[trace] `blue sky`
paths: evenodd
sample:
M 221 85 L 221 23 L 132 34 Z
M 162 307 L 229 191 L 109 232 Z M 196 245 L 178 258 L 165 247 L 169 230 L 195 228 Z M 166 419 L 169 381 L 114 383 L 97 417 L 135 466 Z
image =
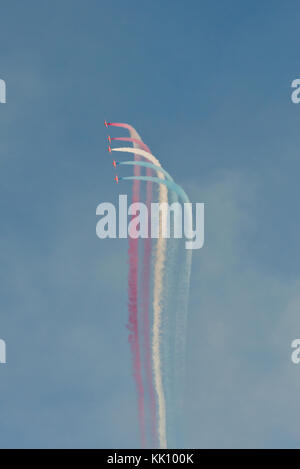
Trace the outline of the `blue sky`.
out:
M 0 367 L 0 447 L 21 447 L 135 447 L 139 445 L 135 395 L 126 330 L 127 312 L 126 284 L 127 274 L 127 242 L 118 240 L 99 241 L 95 234 L 97 204 L 118 199 L 111 166 L 106 151 L 104 119 L 132 123 L 170 174 L 184 187 L 194 202 L 206 202 L 205 247 L 194 254 L 189 313 L 186 403 L 183 447 L 299 447 L 299 419 L 300 368 L 290 362 L 290 341 L 300 337 L 300 267 L 298 197 L 300 106 L 291 103 L 291 81 L 299 76 L 299 1 L 179 1 L 162 2 L 79 0 L 1 1 L 0 76 L 7 84 L 7 104 L 0 106 L 0 145 L 1 263 L 0 338 L 6 339 L 8 364 Z

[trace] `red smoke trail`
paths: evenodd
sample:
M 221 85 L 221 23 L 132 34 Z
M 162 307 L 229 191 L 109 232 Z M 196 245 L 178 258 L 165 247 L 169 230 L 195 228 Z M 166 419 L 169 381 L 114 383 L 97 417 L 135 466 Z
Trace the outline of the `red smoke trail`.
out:
M 142 447 L 146 447 L 145 415 L 144 392 L 141 367 L 141 359 L 139 339 L 138 314 L 138 240 L 131 237 L 129 232 L 129 247 L 128 251 L 129 257 L 129 269 L 128 286 L 129 294 L 128 301 L 129 317 L 127 326 L 130 332 L 129 337 L 133 358 L 134 377 L 136 382 L 138 394 L 138 403 L 139 419 L 141 435 Z M 139 200 L 139 188 L 133 186 L 132 202 L 134 203 Z
M 129 337 L 134 361 L 134 374 L 138 391 L 138 399 L 139 417 L 142 439 L 142 446 L 146 446 L 144 399 L 144 390 L 142 381 L 141 360 L 138 331 L 138 239 L 129 238 L 129 322 L 128 327 L 131 333 Z M 145 241 L 144 248 L 142 288 L 142 308 L 143 334 L 145 353 L 145 362 L 146 380 L 149 393 L 151 423 L 152 439 L 152 447 L 155 447 L 156 441 L 156 411 L 155 396 L 152 378 L 152 364 L 151 355 L 150 326 L 149 306 L 150 302 L 150 275 L 151 253 L 151 238 L 148 236 Z M 106 125 L 126 128 L 132 137 L 114 138 L 108 139 L 115 140 L 130 141 L 151 154 L 150 149 L 140 140 L 139 136 L 133 127 L 127 124 L 119 123 L 110 123 Z M 133 186 L 132 202 L 138 202 L 140 193 L 139 188 L 140 182 L 135 179 Z M 147 202 L 148 214 L 150 213 L 149 209 L 152 198 L 152 182 L 147 182 Z M 134 175 L 140 175 L 140 167 L 134 166 Z M 147 176 L 151 175 L 151 169 L 147 168 Z M 135 160 L 139 160 L 139 156 L 135 155 Z
M 153 440 L 152 443 L 152 447 L 155 447 L 157 442 L 156 435 L 156 410 L 155 395 L 152 376 L 151 342 L 150 337 L 151 326 L 150 325 L 150 315 L 149 311 L 150 301 L 150 279 L 151 253 L 152 245 L 150 236 L 144 240 L 143 270 L 142 287 L 142 304 L 143 334 L 145 353 L 145 365 L 147 385 L 149 392 L 151 423 L 152 436 Z M 137 145 L 142 149 L 151 154 L 149 147 L 140 140 L 128 137 L 111 137 L 110 140 L 127 141 L 138 144 Z M 148 230 L 150 226 L 150 206 L 152 199 L 152 183 L 147 181 L 146 194 L 146 203 L 148 211 Z M 151 176 L 152 172 L 150 168 L 147 168 L 146 173 L 147 176 Z

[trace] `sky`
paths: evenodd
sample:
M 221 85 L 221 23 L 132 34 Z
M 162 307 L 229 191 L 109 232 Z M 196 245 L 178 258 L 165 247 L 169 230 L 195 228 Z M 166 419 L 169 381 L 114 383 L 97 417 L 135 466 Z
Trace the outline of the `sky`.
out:
M 116 187 L 108 154 L 104 120 L 132 123 L 167 170 L 195 202 L 205 202 L 205 246 L 194 254 L 190 291 L 186 391 L 182 448 L 300 448 L 299 420 L 300 367 L 291 362 L 291 341 L 300 337 L 300 270 L 298 188 L 300 165 L 300 106 L 291 102 L 291 82 L 299 76 L 299 1 L 231 0 L 211 2 L 201 0 L 173 1 L 31 0 L 1 0 L 0 77 L 7 82 L 7 104 L 0 104 L 0 200 L 2 221 L 0 235 L 0 336 L 7 344 L 7 365 L 0 365 L 0 447 L 5 448 L 134 448 L 140 446 L 135 394 L 127 334 L 127 244 L 125 240 L 101 240 L 96 237 L 96 206 L 102 202 L 116 202 L 119 192 L 129 191 L 131 186 Z

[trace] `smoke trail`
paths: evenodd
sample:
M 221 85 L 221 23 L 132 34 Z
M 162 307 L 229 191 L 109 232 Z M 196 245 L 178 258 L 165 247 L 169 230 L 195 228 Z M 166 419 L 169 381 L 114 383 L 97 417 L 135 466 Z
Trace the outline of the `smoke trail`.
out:
M 161 165 L 158 159 L 153 155 L 149 152 L 146 151 L 142 149 L 134 149 L 130 147 L 118 147 L 116 148 L 111 148 L 111 151 L 122 152 L 136 154 L 143 157 L 150 162 L 155 165 L 161 168 Z M 164 179 L 164 176 L 161 171 L 160 173 L 159 171 L 158 177 Z M 147 182 L 152 182 L 151 176 L 149 181 L 147 178 Z
M 152 348 L 153 354 L 153 362 L 154 380 L 158 403 L 158 431 L 160 446 L 162 448 L 167 448 L 166 423 L 166 407 L 161 368 L 161 352 L 160 354 L 161 330 L 162 302 L 163 292 L 163 273 L 166 255 L 166 238 L 159 236 L 157 241 L 156 258 L 154 268 L 154 284 L 153 307 L 154 311 Z M 140 149 L 135 149 L 128 147 L 112 148 L 111 150 L 136 154 L 145 158 L 157 166 L 161 166 L 159 160 L 150 153 Z M 159 203 L 168 202 L 167 189 L 164 185 L 160 185 L 159 190 Z M 152 182 L 153 178 L 149 176 L 145 176 L 147 181 Z M 165 232 L 164 219 L 161 228 L 162 232 Z M 164 174 L 160 171 L 159 176 L 164 179 Z M 134 176 L 139 180 L 140 176 Z
M 162 322 L 162 361 L 163 365 L 165 386 L 164 385 L 166 399 L 167 419 L 166 418 L 168 440 L 173 443 L 174 439 L 172 436 L 174 428 L 174 415 L 178 412 L 175 410 L 178 403 L 178 398 L 174 397 L 176 386 L 174 380 L 176 364 L 174 368 L 174 358 L 180 353 L 176 345 L 176 334 L 178 337 L 178 323 L 174 311 L 179 311 L 177 299 L 175 302 L 173 298 L 179 296 L 171 294 L 175 287 L 177 291 L 182 289 L 181 284 L 175 285 L 175 280 L 174 273 L 178 266 L 174 262 L 178 246 L 178 240 L 169 239 L 167 245 L 168 252 L 167 257 L 168 260 L 165 265 L 164 286 L 164 316 Z M 126 161 L 116 162 L 116 165 L 138 165 L 150 168 L 158 173 L 162 172 L 167 180 L 174 181 L 169 173 L 162 168 L 145 161 L 136 161 L 130 160 Z M 170 193 L 171 203 L 178 201 L 176 192 L 172 191 Z M 174 448 L 174 442 L 171 447 Z M 170 316 L 170 312 L 174 313 Z M 178 362 L 175 359 L 175 364 Z
M 138 398 L 138 410 L 142 447 L 146 447 L 145 411 L 145 402 L 143 381 L 142 377 L 141 356 L 139 336 L 138 303 L 138 256 L 139 252 L 138 245 L 139 240 L 132 237 L 129 232 L 129 246 L 128 250 L 129 260 L 128 291 L 128 307 L 129 313 L 128 324 L 127 326 L 130 332 L 129 337 L 133 359 L 133 372 L 137 388 Z M 141 139 L 139 135 L 133 127 L 127 124 L 119 123 L 112 123 L 108 124 L 105 122 L 106 126 L 122 127 L 128 130 L 132 138 L 141 141 Z M 138 202 L 140 195 L 140 184 L 138 180 L 133 182 L 132 193 L 132 203 Z M 134 175 L 138 177 L 140 174 L 140 169 L 137 165 L 134 169 Z M 134 157 L 136 161 L 140 158 L 135 154 Z M 133 146 L 137 146 L 136 142 Z
M 180 416 L 181 408 L 182 384 L 184 381 L 184 359 L 186 328 L 187 308 L 192 258 L 192 250 L 185 249 L 185 259 L 182 267 L 180 270 L 180 275 L 178 289 L 178 298 L 176 312 L 176 328 L 175 343 L 176 359 L 174 362 L 174 370 L 175 382 L 174 384 L 175 388 L 179 390 L 179 396 L 177 400 L 177 415 Z M 178 185 L 172 181 L 154 177 L 140 176 L 137 180 L 144 181 L 149 181 L 149 178 L 153 183 L 165 185 L 169 189 L 176 192 L 176 193 L 183 203 L 188 204 L 185 213 L 187 217 L 188 231 L 190 234 L 192 230 L 192 213 L 189 198 L 183 189 Z M 134 180 L 136 176 L 120 177 L 119 180 Z
M 143 161 L 136 161 L 128 160 L 130 161 L 126 161 L 116 162 L 117 165 L 136 165 L 152 169 L 158 173 L 162 173 L 166 178 L 168 180 L 173 181 L 173 179 L 169 173 L 160 166 L 160 167 L 151 163 Z
M 163 448 L 167 446 L 166 429 L 166 405 L 161 372 L 161 351 L 160 347 L 161 337 L 161 313 L 163 306 L 163 281 L 159 285 L 155 282 L 159 278 L 163 279 L 164 274 L 168 273 L 164 264 L 166 256 L 166 247 L 165 238 L 159 238 L 158 242 L 156 260 L 154 274 L 154 325 L 153 344 L 154 374 L 156 390 L 158 398 L 159 426 L 159 430 L 160 446 Z M 174 346 L 176 357 L 172 372 L 175 378 L 175 388 L 181 388 L 184 366 L 183 356 L 184 358 L 186 320 L 187 306 L 192 254 L 192 250 L 185 250 L 185 259 L 180 272 L 181 276 L 179 280 L 178 289 L 179 296 L 176 306 L 175 326 L 176 330 Z M 175 192 L 183 202 L 189 204 L 188 198 L 182 188 L 175 183 L 167 172 L 161 168 L 159 161 L 144 147 L 136 149 L 126 148 L 121 148 L 111 149 L 114 151 L 126 152 L 141 156 L 153 163 L 148 163 L 137 161 L 122 162 L 118 164 L 129 165 L 142 166 L 156 171 L 159 177 L 142 176 L 124 177 L 118 179 L 131 179 L 134 181 L 143 181 L 160 184 L 160 193 L 162 188 L 162 185 L 171 190 L 171 194 Z M 192 229 L 192 215 L 189 205 L 186 214 L 188 224 L 190 233 Z M 166 283 L 169 279 L 167 274 L 164 283 L 164 289 L 168 291 Z M 155 333 L 158 329 L 158 344 L 155 343 Z M 115 140 L 133 141 L 134 139 L 121 138 Z M 155 325 L 155 317 L 158 313 L 159 323 Z M 168 360 L 168 346 L 165 356 Z M 161 255 L 164 260 L 160 263 Z M 158 356 L 154 356 L 157 350 Z M 158 363 L 159 369 L 155 368 Z
M 181 197 L 183 203 L 190 204 L 190 200 L 185 192 L 182 187 L 177 184 L 172 180 L 168 180 L 164 178 L 153 177 L 141 176 L 137 177 L 133 176 L 127 176 L 125 177 L 120 177 L 119 180 L 133 180 L 146 181 L 150 181 L 157 184 L 165 185 L 169 189 L 175 191 L 180 199 Z M 186 210 L 188 222 L 188 226 L 187 230 L 191 231 L 192 223 L 192 213 L 189 206 Z M 143 155 L 144 154 L 143 150 L 137 150 L 139 155 Z M 117 151 L 126 151 L 122 149 L 111 149 Z M 130 152 L 134 151 L 133 149 L 129 148 Z M 161 172 L 163 168 L 160 168 Z
M 142 327 L 144 343 L 145 359 L 145 367 L 147 387 L 149 392 L 152 441 L 152 447 L 156 447 L 156 411 L 155 398 L 152 377 L 151 349 L 150 342 L 150 317 L 149 313 L 150 295 L 150 273 L 151 255 L 152 241 L 150 235 L 144 241 L 144 251 L 142 277 Z M 130 137 L 112 137 L 108 137 L 109 142 L 114 141 L 124 141 L 133 143 L 135 147 L 137 147 L 151 154 L 149 147 L 142 141 L 138 139 Z M 146 204 L 148 211 L 148 215 L 150 212 L 150 207 L 152 199 L 152 182 L 148 181 L 146 189 Z M 152 173 L 150 167 L 146 167 L 146 175 L 150 177 Z M 141 163 L 134 158 L 136 164 Z M 150 225 L 150 221 L 148 218 L 148 226 Z
M 146 151 L 147 152 L 151 153 L 151 152 L 148 146 L 141 140 L 129 137 L 109 137 L 108 140 L 111 141 L 123 141 L 130 142 L 137 145 L 137 147 L 138 147 Z

